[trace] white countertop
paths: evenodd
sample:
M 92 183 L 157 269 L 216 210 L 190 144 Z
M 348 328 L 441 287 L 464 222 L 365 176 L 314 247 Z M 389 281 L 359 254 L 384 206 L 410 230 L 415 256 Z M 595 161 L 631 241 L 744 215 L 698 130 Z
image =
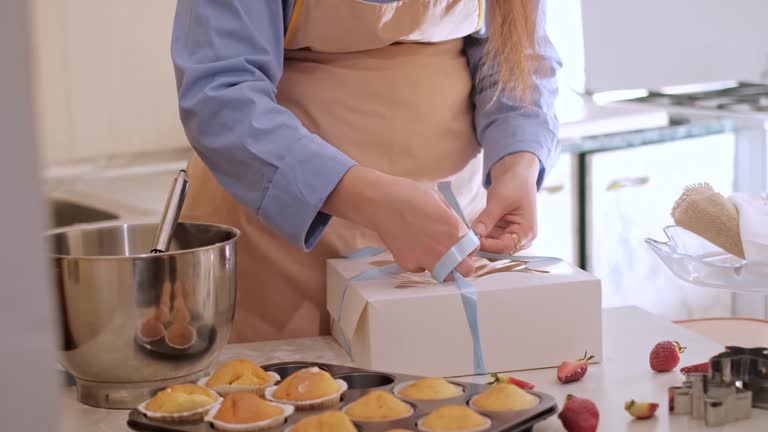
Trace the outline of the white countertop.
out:
M 702 420 L 693 420 L 686 416 L 668 416 L 667 387 L 681 384 L 683 377 L 676 371 L 661 374 L 651 371 L 648 365 L 648 353 L 655 343 L 667 339 L 677 340 L 687 347 L 680 366 L 705 361 L 722 350 L 722 346 L 654 315 L 634 307 L 624 307 L 604 310 L 604 363 L 591 366 L 583 381 L 564 385 L 557 382 L 554 368 L 514 373 L 515 377 L 534 383 L 539 391 L 555 396 L 561 406 L 566 394 L 570 393 L 593 400 L 598 406 L 601 416 L 599 431 L 612 432 L 677 431 L 748 432 L 768 430 L 768 411 L 753 410 L 753 419 L 717 428 L 706 428 Z M 279 361 L 308 360 L 331 363 L 349 363 L 346 353 L 329 337 L 323 337 L 234 345 L 227 346 L 218 361 L 223 361 L 236 357 L 246 357 L 262 364 Z M 60 432 L 83 432 L 130 431 L 126 424 L 127 412 L 103 410 L 84 406 L 77 402 L 73 388 L 67 388 L 62 391 L 59 401 Z M 660 406 L 656 418 L 644 421 L 632 420 L 623 409 L 624 402 L 630 399 L 659 402 Z M 564 430 L 555 415 L 535 428 L 535 432 L 551 432 Z M 462 377 L 467 382 L 486 382 L 488 377 Z M 525 347 L 510 347 L 511 351 Z
M 565 147 L 570 142 L 584 137 L 597 136 L 662 127 L 669 124 L 669 115 L 664 107 L 627 103 L 596 104 L 588 98 L 566 89 L 560 93 L 556 103 L 556 110 L 560 125 L 559 138 Z

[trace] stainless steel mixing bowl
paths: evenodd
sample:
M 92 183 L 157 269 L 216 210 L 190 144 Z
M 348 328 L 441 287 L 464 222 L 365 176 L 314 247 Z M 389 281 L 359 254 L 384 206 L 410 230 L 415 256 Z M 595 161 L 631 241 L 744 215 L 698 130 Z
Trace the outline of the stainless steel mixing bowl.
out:
M 226 226 L 195 223 L 179 223 L 175 229 L 170 252 L 156 255 L 151 254 L 157 224 L 128 224 L 70 228 L 52 231 L 46 236 L 51 247 L 54 283 L 60 319 L 60 364 L 75 377 L 79 401 L 89 405 L 107 408 L 133 408 L 156 390 L 174 383 L 194 380 L 203 375 L 227 341 L 233 319 L 236 294 L 236 243 L 240 231 Z

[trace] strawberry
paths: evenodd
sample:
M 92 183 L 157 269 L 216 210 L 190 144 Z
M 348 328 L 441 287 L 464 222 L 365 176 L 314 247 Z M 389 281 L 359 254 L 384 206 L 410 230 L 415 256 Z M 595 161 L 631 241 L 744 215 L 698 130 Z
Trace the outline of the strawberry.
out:
M 685 347 L 682 347 L 679 342 L 670 340 L 657 343 L 652 350 L 649 357 L 649 361 L 651 369 L 658 372 L 665 372 L 673 370 L 678 365 L 680 360 L 680 355 L 678 354 L 685 352 Z
M 585 352 L 584 357 L 575 361 L 565 361 L 560 364 L 557 371 L 557 378 L 562 383 L 568 383 L 580 380 L 584 377 L 588 369 L 588 362 L 596 356 L 588 356 L 587 352 Z
M 648 419 L 654 416 L 657 409 L 658 409 L 659 405 L 658 403 L 648 402 L 636 402 L 635 400 L 631 400 L 625 403 L 625 410 L 632 416 L 638 419 Z
M 494 380 L 488 383 L 488 384 L 492 385 L 506 382 L 507 383 L 513 384 L 525 390 L 533 390 L 535 387 L 535 385 L 522 380 L 511 377 L 502 377 L 496 373 L 492 373 L 490 377 Z
M 599 420 L 599 412 L 595 404 L 590 400 L 573 396 L 569 394 L 561 411 L 558 416 L 567 432 L 593 432 L 597 431 Z
M 680 369 L 680 372 L 684 375 L 691 373 L 708 373 L 710 366 L 709 362 L 704 362 L 706 363 L 701 363 L 687 366 Z

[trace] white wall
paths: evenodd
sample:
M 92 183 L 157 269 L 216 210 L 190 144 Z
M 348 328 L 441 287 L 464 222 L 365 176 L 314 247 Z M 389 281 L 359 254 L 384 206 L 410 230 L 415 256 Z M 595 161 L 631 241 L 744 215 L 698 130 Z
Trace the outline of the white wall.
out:
M 175 0 L 31 0 L 35 54 L 33 79 L 38 98 L 36 107 L 43 156 L 46 165 L 100 157 L 182 147 L 187 145 L 177 114 L 174 79 L 170 56 L 170 39 Z
M 580 0 L 547 0 L 547 23 L 546 28 L 549 36 L 558 51 L 563 62 L 563 67 L 558 77 L 561 89 L 572 89 L 578 92 L 583 92 L 585 87 L 585 66 L 581 6 Z
M 660 86 L 735 79 L 768 81 L 768 26 L 764 25 L 768 14 L 768 0 L 648 0 L 640 1 L 618 0 L 583 0 L 587 88 L 594 91 L 600 91 L 631 88 L 655 88 Z
M 49 285 L 47 261 L 44 257 L 42 233 L 44 221 L 37 166 L 37 155 L 29 78 L 29 49 L 27 28 L 26 1 L 0 1 L 0 68 L 2 78 L 0 84 L 0 194 L 2 213 L 0 228 L 0 275 L 2 279 L 0 293 L 0 374 L 0 431 L 55 431 L 54 399 L 56 395 L 54 343 L 51 305 L 52 291 Z

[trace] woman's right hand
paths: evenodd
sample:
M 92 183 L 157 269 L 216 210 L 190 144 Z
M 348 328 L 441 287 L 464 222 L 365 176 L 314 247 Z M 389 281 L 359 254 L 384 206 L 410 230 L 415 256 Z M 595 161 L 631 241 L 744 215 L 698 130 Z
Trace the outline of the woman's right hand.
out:
M 442 256 L 464 236 L 468 233 L 468 229 L 442 198 L 437 190 L 412 180 L 388 175 L 364 167 L 354 167 L 344 176 L 334 192 L 328 199 L 323 209 L 328 213 L 344 218 L 373 230 L 378 234 L 392 254 L 396 263 L 406 271 L 415 272 L 432 269 Z M 464 276 L 469 276 L 475 269 L 469 258 L 465 258 L 455 269 Z

